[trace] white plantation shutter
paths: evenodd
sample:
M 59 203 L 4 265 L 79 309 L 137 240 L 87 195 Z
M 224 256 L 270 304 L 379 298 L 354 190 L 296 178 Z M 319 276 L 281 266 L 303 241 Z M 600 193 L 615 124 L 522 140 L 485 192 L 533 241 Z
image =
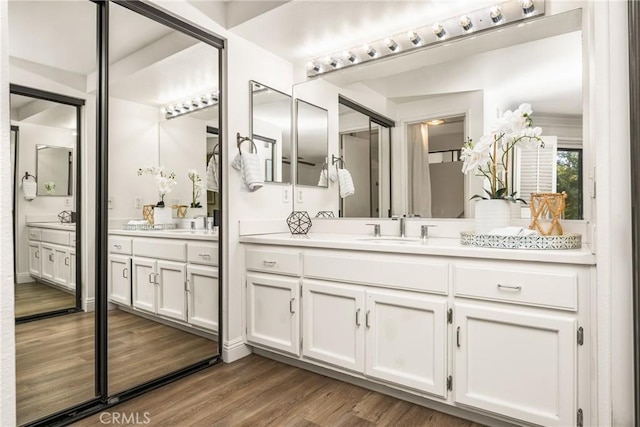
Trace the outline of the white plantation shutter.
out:
M 528 203 L 532 193 L 556 193 L 557 156 L 557 136 L 541 136 L 544 143 L 544 147 L 527 149 L 518 147 L 516 150 L 515 187 L 517 193 L 516 197 L 522 198 Z

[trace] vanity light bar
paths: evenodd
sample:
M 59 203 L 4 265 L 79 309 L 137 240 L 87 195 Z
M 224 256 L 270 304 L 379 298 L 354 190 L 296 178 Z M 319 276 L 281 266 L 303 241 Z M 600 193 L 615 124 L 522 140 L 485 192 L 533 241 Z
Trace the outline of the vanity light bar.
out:
M 207 108 L 218 103 L 219 99 L 217 91 L 200 96 L 181 102 L 170 104 L 160 110 L 164 113 L 166 119 L 170 119 Z
M 397 34 L 393 34 L 386 37 L 365 44 L 359 47 L 354 47 L 310 60 L 307 66 L 307 76 L 312 77 L 360 64 L 407 53 L 427 47 L 432 47 L 445 42 L 475 35 L 476 33 L 489 30 L 498 26 L 514 24 L 545 14 L 544 0 L 510 0 L 501 3 L 497 3 L 491 7 L 464 14 Z

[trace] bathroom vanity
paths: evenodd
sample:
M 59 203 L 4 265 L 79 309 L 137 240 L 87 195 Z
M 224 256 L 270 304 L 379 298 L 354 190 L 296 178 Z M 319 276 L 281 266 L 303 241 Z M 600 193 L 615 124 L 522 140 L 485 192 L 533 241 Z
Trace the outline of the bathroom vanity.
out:
M 75 224 L 63 224 L 51 222 L 28 223 L 28 267 L 30 276 L 34 279 L 48 284 L 68 292 L 75 292 L 76 286 L 76 241 Z
M 552 426 L 587 425 L 593 399 L 590 382 L 593 328 L 590 314 L 594 291 L 595 258 L 588 249 L 557 251 L 487 249 L 461 246 L 458 239 L 374 239 L 370 236 L 314 233 L 299 238 L 286 234 L 242 236 L 246 277 L 246 342 L 251 346 L 313 366 L 365 380 L 364 386 L 380 385 L 416 396 L 427 406 L 434 402 L 473 411 L 509 422 Z
M 217 334 L 218 330 L 218 251 L 217 236 L 203 231 L 176 230 L 166 231 L 132 231 L 110 230 L 109 237 L 108 300 L 123 309 L 150 315 L 173 324 Z

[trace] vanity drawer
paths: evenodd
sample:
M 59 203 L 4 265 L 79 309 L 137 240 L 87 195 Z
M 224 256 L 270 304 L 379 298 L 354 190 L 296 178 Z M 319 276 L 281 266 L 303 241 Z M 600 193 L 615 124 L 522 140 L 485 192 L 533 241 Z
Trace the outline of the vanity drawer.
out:
M 28 231 L 28 239 L 34 241 L 41 241 L 41 229 L 37 228 L 30 228 L 29 226 Z
M 454 269 L 454 291 L 456 296 L 517 303 L 527 305 L 542 306 L 576 311 L 578 306 L 578 274 L 574 272 L 542 268 L 538 265 L 533 265 L 529 268 L 488 267 L 456 265 Z
M 209 244 L 187 243 L 187 259 L 189 263 L 201 264 L 214 266 L 218 265 L 218 249 L 217 245 Z
M 46 229 L 41 229 L 41 238 L 42 242 L 44 242 L 66 246 L 69 246 L 70 241 L 69 236 L 70 233 L 65 231 L 61 231 Z
M 109 252 L 112 253 L 131 255 L 132 253 L 132 241 L 130 238 L 116 237 L 109 237 L 108 242 L 109 248 Z
M 136 239 L 133 240 L 133 255 L 145 257 L 184 262 L 186 261 L 186 246 L 185 242 L 178 242 L 159 239 Z
M 427 260 L 423 257 L 406 255 L 353 255 L 349 253 L 304 253 L 304 278 L 313 278 L 403 289 L 441 294 L 448 294 L 448 263 Z
M 247 270 L 259 271 L 296 276 L 301 276 L 301 271 L 300 252 L 296 250 L 278 249 L 266 249 L 248 248 L 246 251 L 246 266 Z

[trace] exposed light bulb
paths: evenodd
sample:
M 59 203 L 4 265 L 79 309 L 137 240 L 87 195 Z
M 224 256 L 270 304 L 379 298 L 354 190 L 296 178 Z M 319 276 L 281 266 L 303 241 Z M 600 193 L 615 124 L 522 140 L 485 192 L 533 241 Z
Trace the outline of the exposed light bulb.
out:
M 376 56 L 377 52 L 374 48 L 370 46 L 365 44 L 363 47 L 363 49 L 368 56 L 372 58 L 373 58 Z
M 356 55 L 353 52 L 349 51 L 345 51 L 343 54 L 346 60 L 352 63 L 355 63 L 357 59 Z
M 470 32 L 473 28 L 473 24 L 469 16 L 464 15 L 466 16 L 461 16 L 459 19 L 459 23 L 462 28 L 465 32 Z
M 415 46 L 419 45 L 420 44 L 422 40 L 416 31 L 409 31 L 407 34 L 407 36 L 412 44 Z
M 437 126 L 445 123 L 446 122 L 442 119 L 433 119 L 435 120 L 430 120 L 426 122 L 428 125 L 433 126 Z
M 502 11 L 500 7 L 498 6 L 492 6 L 490 10 L 490 17 L 493 23 L 496 24 L 501 23 L 503 19 Z
M 203 95 L 200 99 L 200 103 L 203 105 L 208 105 L 210 101 L 210 97 L 204 96 Z
M 384 41 L 385 45 L 393 52 L 395 52 L 399 47 L 397 43 L 392 39 L 389 37 L 388 37 L 384 39 Z
M 182 109 L 186 111 L 189 111 L 190 109 L 190 104 L 188 102 L 184 102 L 182 105 Z
M 320 65 L 312 61 L 309 61 L 307 64 L 307 68 L 310 70 L 315 71 L 316 73 L 320 71 Z
M 328 56 L 325 61 L 327 65 L 329 65 L 334 68 L 336 68 L 338 65 L 338 61 L 334 58 L 330 56 Z
M 533 0 L 521 0 L 521 6 L 525 15 L 531 14 L 535 9 L 534 2 Z
M 438 23 L 435 23 L 432 28 L 432 30 L 435 36 L 440 39 L 444 38 L 446 35 L 447 34 L 446 31 L 442 25 Z
M 191 102 L 191 107 L 194 108 L 200 108 L 201 105 L 200 104 L 198 99 L 193 99 Z

